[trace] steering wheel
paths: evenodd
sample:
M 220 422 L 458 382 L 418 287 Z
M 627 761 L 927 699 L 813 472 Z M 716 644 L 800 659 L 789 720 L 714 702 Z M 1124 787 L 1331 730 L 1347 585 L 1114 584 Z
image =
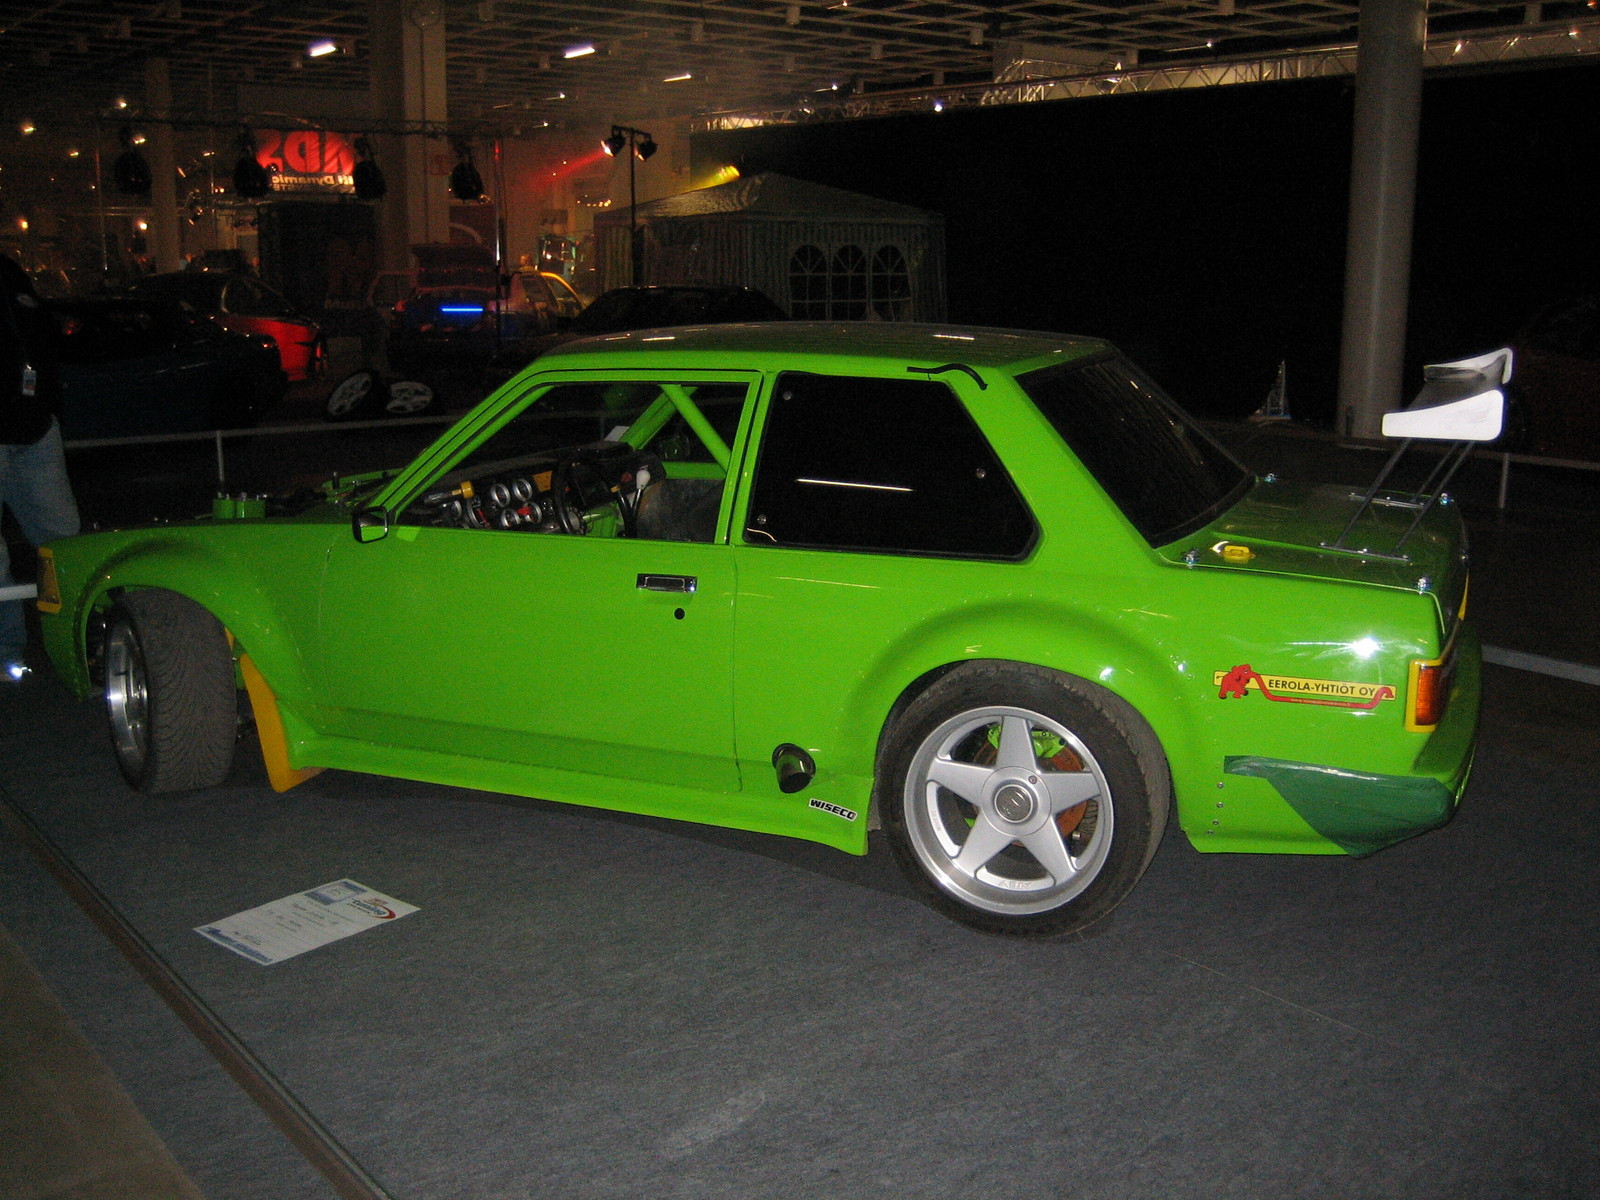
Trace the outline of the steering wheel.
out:
M 581 497 L 581 487 L 576 476 L 580 470 L 588 472 L 595 482 L 605 488 L 604 478 L 592 464 L 581 459 L 566 458 L 559 461 L 552 470 L 549 496 L 556 522 L 564 532 L 576 535 L 587 534 Z

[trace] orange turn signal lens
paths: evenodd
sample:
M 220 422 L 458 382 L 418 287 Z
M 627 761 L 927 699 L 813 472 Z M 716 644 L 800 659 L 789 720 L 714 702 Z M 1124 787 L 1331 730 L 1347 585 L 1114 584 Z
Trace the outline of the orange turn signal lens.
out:
M 62 605 L 53 554 L 48 548 L 41 548 L 38 552 L 37 593 L 36 607 L 42 612 L 54 614 L 61 611 Z
M 1432 660 L 1413 660 L 1410 665 L 1406 725 L 1407 730 L 1415 732 L 1428 732 L 1436 728 L 1442 720 L 1446 710 L 1454 674 L 1453 644 L 1441 658 Z

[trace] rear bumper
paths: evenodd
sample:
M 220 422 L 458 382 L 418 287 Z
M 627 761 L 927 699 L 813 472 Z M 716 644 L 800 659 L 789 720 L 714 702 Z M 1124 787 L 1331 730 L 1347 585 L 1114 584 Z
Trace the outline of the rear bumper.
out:
M 1225 774 L 1263 779 L 1326 844 L 1319 846 L 1282 846 L 1274 848 L 1365 855 L 1445 824 L 1452 816 L 1469 779 L 1474 756 L 1481 691 L 1481 650 L 1475 631 L 1466 626 L 1458 632 L 1461 639 L 1449 705 L 1442 723 L 1429 735 L 1410 774 L 1392 775 L 1249 755 L 1225 757 Z

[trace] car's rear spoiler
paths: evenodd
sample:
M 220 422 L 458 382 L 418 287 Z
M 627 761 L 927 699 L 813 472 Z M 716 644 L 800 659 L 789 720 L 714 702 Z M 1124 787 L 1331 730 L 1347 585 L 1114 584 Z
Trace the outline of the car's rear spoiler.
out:
M 1503 388 L 1512 376 L 1513 356 L 1510 347 L 1472 358 L 1424 367 L 1424 385 L 1409 406 L 1385 414 L 1381 427 L 1385 437 L 1403 439 L 1367 491 L 1351 497 L 1360 502 L 1337 538 L 1321 545 L 1331 551 L 1409 562 L 1404 546 L 1434 505 L 1446 497 L 1445 488 L 1476 445 L 1498 439 L 1504 426 L 1505 397 Z M 1386 548 L 1351 545 L 1349 538 L 1360 520 L 1374 505 L 1413 510 L 1415 517 L 1396 541 Z M 1384 490 L 1384 485 L 1417 439 L 1450 443 L 1422 483 L 1412 491 Z

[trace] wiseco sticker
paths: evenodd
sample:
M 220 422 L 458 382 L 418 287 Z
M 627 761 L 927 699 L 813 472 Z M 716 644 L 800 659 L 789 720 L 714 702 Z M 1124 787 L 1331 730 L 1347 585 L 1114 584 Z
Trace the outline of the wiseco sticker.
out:
M 1241 664 L 1227 671 L 1217 671 L 1212 682 L 1219 687 L 1219 699 L 1242 698 L 1254 690 L 1270 701 L 1320 705 L 1356 709 L 1374 709 L 1380 702 L 1397 699 L 1395 689 L 1389 685 L 1348 681 L 1314 679 L 1258 673 L 1248 664 Z

